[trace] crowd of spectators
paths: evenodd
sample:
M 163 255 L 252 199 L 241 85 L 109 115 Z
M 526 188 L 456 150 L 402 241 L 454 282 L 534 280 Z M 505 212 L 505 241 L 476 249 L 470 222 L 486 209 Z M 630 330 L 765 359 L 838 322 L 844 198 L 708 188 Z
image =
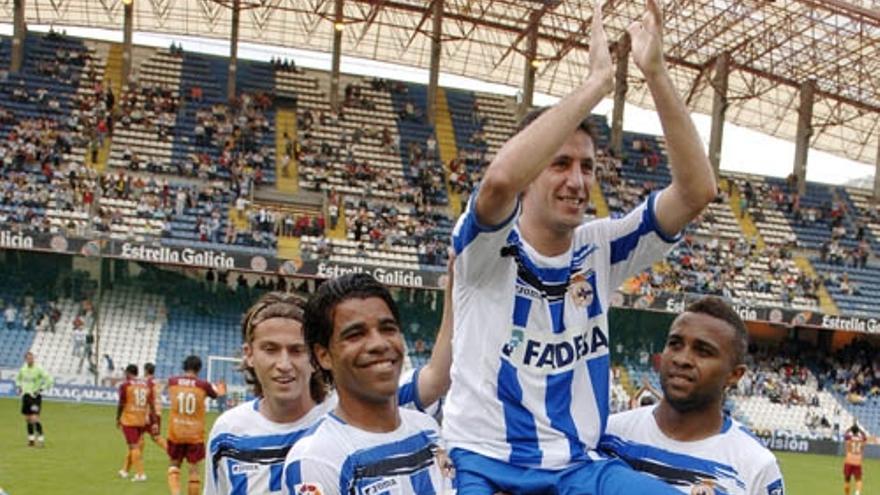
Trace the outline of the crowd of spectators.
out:
M 273 56 L 269 62 L 276 71 L 284 71 L 297 73 L 302 71 L 296 66 L 294 58 L 280 57 L 275 57 Z
M 468 149 L 464 148 L 458 150 L 458 155 L 448 162 L 449 178 L 449 184 L 450 190 L 466 199 L 480 181 L 485 170 L 489 166 L 489 161 L 486 151 L 475 148 Z
M 264 236 L 285 237 L 318 236 L 324 234 L 325 222 L 323 215 L 315 215 L 297 214 L 287 211 L 270 208 L 263 207 L 248 211 L 247 216 L 249 231 L 254 232 L 260 231 Z
M 18 304 L 12 301 L 3 302 L 0 298 L 0 308 L 3 308 L 3 316 L 6 330 L 12 330 L 17 324 L 26 331 L 45 332 L 55 333 L 57 329 L 57 324 L 61 317 L 61 313 L 56 302 L 52 301 L 36 301 L 32 295 L 25 295 Z
M 816 379 L 806 364 L 808 356 L 814 358 L 812 353 L 799 356 L 794 348 L 799 348 L 798 344 L 788 342 L 777 348 L 752 348 L 747 358 L 748 371 L 738 383 L 736 392 L 745 397 L 760 396 L 767 397 L 771 402 L 788 406 L 798 405 L 819 406 L 818 388 Z
M 174 132 L 177 122 L 177 115 L 182 103 L 177 89 L 144 81 L 132 81 L 126 87 L 120 100 L 120 113 L 119 124 L 125 129 L 139 129 L 155 135 L 161 140 L 173 140 Z M 147 164 L 143 163 L 134 156 L 126 157 L 132 169 L 146 168 Z
M 624 214 L 644 200 L 650 192 L 657 188 L 657 184 L 651 180 L 646 180 L 639 182 L 622 178 L 623 161 L 608 150 L 601 148 L 597 150 L 597 164 L 595 174 L 597 179 L 601 185 L 610 214 L 616 216 Z
M 351 199 L 347 204 L 350 213 L 345 217 L 348 223 L 348 231 L 353 233 L 354 241 L 364 249 L 369 245 L 376 249 L 391 250 L 395 245 L 416 248 L 420 263 L 431 265 L 441 265 L 445 263 L 449 232 L 448 225 L 444 225 L 444 218 L 447 223 L 449 218 L 425 204 L 396 203 L 362 198 L 356 201 Z
M 196 111 L 196 124 L 194 130 L 196 150 L 191 156 L 184 172 L 202 178 L 212 179 L 220 177 L 228 177 L 231 182 L 232 190 L 236 196 L 248 196 L 253 188 L 264 182 L 264 170 L 273 165 L 274 150 L 270 145 L 264 144 L 266 137 L 273 132 L 273 127 L 266 114 L 273 104 L 273 96 L 263 92 L 255 93 L 242 93 L 228 105 L 215 104 L 208 108 L 202 108 Z
M 864 339 L 855 339 L 832 355 L 822 356 L 818 366 L 819 372 L 818 377 L 820 388 L 829 389 L 844 396 L 852 404 L 864 404 L 869 398 L 880 397 L 880 349 L 869 341 Z
M 87 79 L 92 82 L 91 91 L 78 93 L 73 97 L 73 107 L 65 122 L 69 130 L 81 133 L 87 142 L 89 161 L 93 164 L 97 164 L 99 149 L 105 145 L 106 139 L 112 135 L 114 124 L 114 118 L 113 111 L 116 103 L 116 99 L 108 80 L 106 85 L 98 76 L 94 66 L 89 66 Z
M 753 183 L 749 180 L 742 181 L 740 200 L 741 211 L 749 213 L 757 223 L 765 220 L 764 210 L 773 209 L 784 213 L 795 227 L 827 226 L 830 235 L 819 247 L 822 260 L 829 263 L 855 267 L 864 267 L 870 255 L 867 221 L 872 221 L 871 213 L 877 209 L 868 209 L 864 213 L 867 218 L 862 218 L 861 212 L 851 210 L 839 192 L 832 189 L 830 198 L 819 204 L 803 201 L 797 189 L 797 179 L 790 175 L 784 184 Z
M 855 247 L 849 248 L 842 246 L 838 238 L 832 238 L 825 241 L 820 245 L 819 252 L 819 257 L 822 262 L 846 267 L 859 268 L 865 268 L 871 255 L 871 247 L 866 237 L 862 236 Z
M 30 230 L 43 232 L 56 231 L 60 228 L 75 230 L 79 226 L 74 222 L 53 226 L 46 210 L 50 208 L 61 211 L 89 212 L 93 204 L 97 173 L 80 162 L 66 158 L 81 137 L 60 125 L 55 119 L 27 119 L 21 121 L 11 129 L 0 143 L 0 195 L 0 205 L 5 207 L 0 213 L 0 223 L 8 228 L 26 228 Z
M 659 292 L 679 293 L 686 292 L 717 295 L 742 302 L 752 302 L 750 292 L 777 295 L 781 304 L 788 306 L 797 298 L 805 298 L 818 304 L 817 294 L 822 282 L 821 278 L 808 276 L 796 266 L 791 258 L 791 250 L 785 246 L 766 245 L 762 250 L 755 240 L 747 241 L 743 239 L 723 241 L 716 236 L 706 241 L 687 235 L 682 242 L 674 248 L 663 263 L 629 280 L 624 287 L 625 292 L 644 295 L 650 295 Z M 737 279 L 743 280 L 744 285 L 738 284 Z

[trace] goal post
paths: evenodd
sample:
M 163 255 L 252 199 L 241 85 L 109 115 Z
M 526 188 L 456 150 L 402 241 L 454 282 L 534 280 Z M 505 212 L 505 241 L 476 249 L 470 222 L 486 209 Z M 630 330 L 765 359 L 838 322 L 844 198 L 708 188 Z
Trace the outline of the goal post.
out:
M 215 386 L 222 383 L 225 387 L 225 395 L 211 402 L 212 409 L 223 411 L 232 407 L 246 400 L 249 394 L 249 387 L 245 382 L 241 369 L 242 359 L 234 357 L 225 356 L 209 355 L 207 361 L 207 380 Z

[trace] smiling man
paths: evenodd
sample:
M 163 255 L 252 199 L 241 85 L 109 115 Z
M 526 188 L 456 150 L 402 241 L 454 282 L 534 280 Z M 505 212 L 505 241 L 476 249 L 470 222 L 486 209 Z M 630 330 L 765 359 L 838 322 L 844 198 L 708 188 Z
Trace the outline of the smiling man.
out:
M 715 179 L 697 132 L 665 66 L 662 50 L 662 10 L 656 1 L 649 0 L 644 17 L 630 26 L 633 59 L 645 77 L 665 133 L 672 179 L 670 186 L 651 194 L 624 218 L 585 221 L 584 215 L 595 179 L 597 141 L 585 120 L 594 106 L 612 89 L 613 70 L 598 3 L 594 9 L 589 52 L 590 73 L 579 87 L 553 107 L 530 113 L 520 125 L 520 130 L 498 152 L 454 229 L 455 268 L 452 384 L 444 411 L 444 432 L 456 470 L 456 487 L 460 493 L 487 495 L 497 492 L 520 493 L 616 494 L 673 492 L 668 486 L 633 471 L 618 460 L 605 460 L 595 451 L 608 419 L 610 374 L 608 312 L 611 294 L 628 277 L 661 260 L 678 239 L 680 231 L 716 196 Z
M 274 292 L 265 295 L 250 308 L 242 322 L 244 369 L 245 379 L 253 386 L 256 399 L 239 405 L 223 413 L 214 424 L 210 436 L 205 478 L 205 495 L 267 495 L 279 493 L 283 490 L 282 476 L 285 458 L 291 448 L 322 417 L 337 405 L 337 396 L 328 386 L 322 374 L 315 372 L 303 328 L 303 299 L 293 294 Z M 444 317 L 430 361 L 424 366 L 402 376 L 395 396 L 400 405 L 418 409 L 435 404 L 448 388 L 449 376 L 451 317 L 444 309 Z
M 672 323 L 660 363 L 660 381 L 664 396 L 659 405 L 643 407 L 611 416 L 602 446 L 638 470 L 656 476 L 689 495 L 713 495 L 717 493 L 732 495 L 784 495 L 784 485 L 775 457 L 742 425 L 725 414 L 722 408 L 726 389 L 735 386 L 746 370 L 744 362 L 748 342 L 747 329 L 737 313 L 720 298 L 710 296 L 693 303 Z
M 434 419 L 422 413 L 399 407 L 397 397 L 398 383 L 404 356 L 404 343 L 398 309 L 388 290 L 368 274 L 350 274 L 326 282 L 309 301 L 305 314 L 306 338 L 317 365 L 335 385 L 339 403 L 290 450 L 285 465 L 285 493 L 293 495 L 319 493 L 323 495 L 390 493 L 405 495 L 429 495 L 442 492 L 443 479 L 438 458 L 439 427 Z

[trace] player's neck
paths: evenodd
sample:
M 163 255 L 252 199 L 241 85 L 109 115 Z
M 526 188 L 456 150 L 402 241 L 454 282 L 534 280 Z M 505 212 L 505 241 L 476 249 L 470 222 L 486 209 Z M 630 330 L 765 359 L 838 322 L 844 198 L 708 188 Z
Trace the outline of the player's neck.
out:
M 518 222 L 519 230 L 526 242 L 540 254 L 549 257 L 553 257 L 558 256 L 570 250 L 573 236 L 573 230 L 560 231 L 554 228 L 547 222 L 529 215 L 527 210 L 524 210 Z
M 683 442 L 704 440 L 720 433 L 724 423 L 723 413 L 719 404 L 714 404 L 704 409 L 682 412 L 675 409 L 669 402 L 663 400 L 654 411 L 654 417 L 659 428 L 666 436 L 674 440 Z
M 399 407 L 395 397 L 389 398 L 387 402 L 378 403 L 363 400 L 349 396 L 338 388 L 339 402 L 335 412 L 337 416 L 348 424 L 365 431 L 376 433 L 387 433 L 396 430 L 400 425 Z
M 316 405 L 311 398 L 310 394 L 306 393 L 295 400 L 287 401 L 271 397 L 264 397 L 260 402 L 259 411 L 267 420 L 277 423 L 291 423 L 297 421 L 307 414 Z

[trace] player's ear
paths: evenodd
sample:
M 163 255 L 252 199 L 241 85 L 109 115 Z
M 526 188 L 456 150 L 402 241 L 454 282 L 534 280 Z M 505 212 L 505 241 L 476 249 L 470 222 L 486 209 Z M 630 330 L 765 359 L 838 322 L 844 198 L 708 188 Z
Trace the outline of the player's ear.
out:
M 313 352 L 317 362 L 320 367 L 325 370 L 330 371 L 332 370 L 332 361 L 330 355 L 329 350 L 323 346 L 319 344 L 314 344 L 312 348 L 312 352 Z
M 252 358 L 253 360 L 253 349 L 250 343 L 242 343 L 242 354 L 245 364 L 249 367 L 253 367 Z
M 739 381 L 743 376 L 747 370 L 747 365 L 741 364 L 735 366 L 731 371 L 729 375 L 727 380 L 727 384 L 728 388 L 736 387 Z

